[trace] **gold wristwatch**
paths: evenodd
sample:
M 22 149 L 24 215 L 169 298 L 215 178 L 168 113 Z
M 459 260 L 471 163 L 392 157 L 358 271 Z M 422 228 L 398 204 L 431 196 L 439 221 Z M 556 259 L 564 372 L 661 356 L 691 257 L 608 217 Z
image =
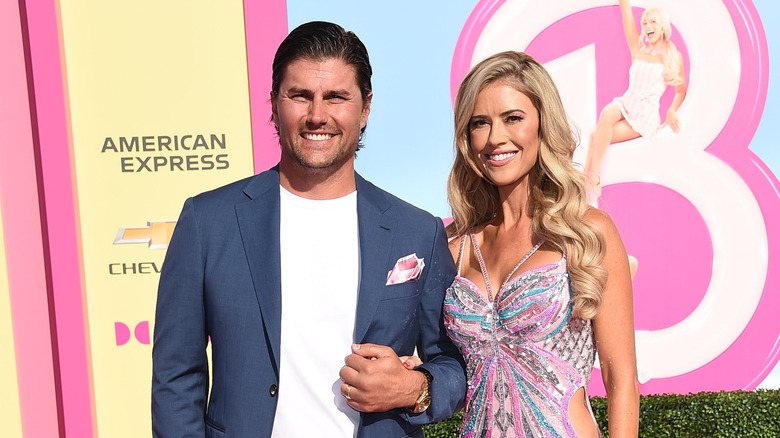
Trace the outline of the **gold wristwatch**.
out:
M 428 371 L 423 368 L 418 368 L 415 370 L 423 373 L 425 377 L 425 380 L 422 386 L 421 392 L 416 401 L 415 404 L 411 410 L 414 413 L 421 413 L 425 411 L 430 406 L 431 402 L 431 389 L 432 375 Z

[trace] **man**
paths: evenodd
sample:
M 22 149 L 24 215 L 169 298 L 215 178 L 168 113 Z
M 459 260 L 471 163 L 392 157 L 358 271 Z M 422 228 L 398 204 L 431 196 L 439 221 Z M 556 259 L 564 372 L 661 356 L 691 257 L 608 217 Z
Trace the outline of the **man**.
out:
M 276 168 L 187 200 L 173 234 L 161 274 L 154 334 L 152 403 L 153 435 L 163 437 L 422 436 L 421 425 L 446 418 L 462 406 L 466 388 L 463 359 L 446 335 L 442 320 L 443 294 L 456 274 L 441 221 L 373 186 L 354 172 L 354 161 L 369 114 L 371 99 L 371 68 L 366 50 L 357 36 L 332 23 L 311 22 L 294 29 L 278 48 L 273 65 L 271 100 L 272 116 L 283 152 Z M 415 348 L 425 364 L 414 370 L 406 369 L 397 356 L 413 354 Z M 210 390 L 206 345 L 211 339 L 213 380 Z

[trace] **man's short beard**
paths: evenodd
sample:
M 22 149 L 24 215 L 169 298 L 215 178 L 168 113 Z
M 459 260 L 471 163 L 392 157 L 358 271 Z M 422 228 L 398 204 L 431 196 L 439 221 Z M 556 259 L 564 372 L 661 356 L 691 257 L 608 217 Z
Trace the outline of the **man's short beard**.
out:
M 343 163 L 356 156 L 356 148 L 351 155 L 347 153 L 343 154 L 338 154 L 327 161 L 322 163 L 314 163 L 306 159 L 303 155 L 295 153 L 293 149 L 288 149 L 288 155 L 300 166 L 305 169 L 316 172 L 325 172 L 330 169 L 341 166 Z

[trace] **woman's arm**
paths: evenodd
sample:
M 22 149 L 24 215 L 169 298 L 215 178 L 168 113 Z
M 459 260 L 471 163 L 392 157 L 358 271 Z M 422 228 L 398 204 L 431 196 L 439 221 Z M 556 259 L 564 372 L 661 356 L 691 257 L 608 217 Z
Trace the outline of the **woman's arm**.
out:
M 639 47 L 639 31 L 638 31 L 629 0 L 619 0 L 619 2 L 622 18 L 623 29 L 627 45 L 632 55 L 632 60 L 635 56 L 635 52 Z
M 609 426 L 609 436 L 613 438 L 638 437 L 639 397 L 636 362 L 633 311 L 633 295 L 627 254 L 617 229 L 608 214 L 596 209 L 591 209 L 586 216 L 604 235 L 606 243 L 606 253 L 602 265 L 608 271 L 608 279 L 603 294 L 602 306 L 593 322 L 594 332 L 603 380 L 607 394 Z

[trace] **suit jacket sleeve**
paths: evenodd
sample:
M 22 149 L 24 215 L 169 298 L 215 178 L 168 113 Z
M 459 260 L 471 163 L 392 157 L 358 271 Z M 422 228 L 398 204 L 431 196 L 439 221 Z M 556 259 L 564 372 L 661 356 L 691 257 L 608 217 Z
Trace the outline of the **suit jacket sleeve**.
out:
M 447 245 L 447 239 L 442 222 L 437 218 L 436 234 L 431 255 L 431 265 L 426 267 L 428 274 L 425 279 L 425 284 L 421 303 L 420 336 L 416 350 L 423 362 L 422 367 L 429 371 L 433 378 L 431 388 L 432 402 L 429 408 L 421 414 L 405 413 L 401 414 L 412 424 L 426 424 L 447 419 L 463 406 L 466 390 L 465 363 L 458 349 L 447 336 L 443 320 L 443 302 L 446 289 L 450 286 L 456 273 L 455 265 Z
M 173 233 L 162 268 L 158 292 L 154 332 L 152 394 L 152 427 L 154 437 L 202 437 L 206 434 L 204 422 L 208 387 L 208 364 L 206 352 L 207 336 L 203 296 L 204 272 L 198 227 L 193 200 L 187 199 Z

